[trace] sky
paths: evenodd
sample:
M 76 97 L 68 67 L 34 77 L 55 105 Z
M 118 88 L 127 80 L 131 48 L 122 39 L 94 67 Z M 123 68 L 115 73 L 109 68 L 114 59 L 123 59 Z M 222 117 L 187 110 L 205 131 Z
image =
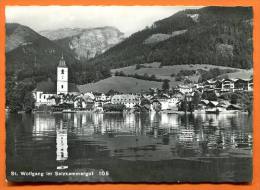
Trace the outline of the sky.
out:
M 5 13 L 6 18 L 6 22 L 11 23 L 19 23 L 28 26 L 36 31 L 64 28 L 89 28 L 107 26 L 113 26 L 117 28 L 127 36 L 131 35 L 133 33 L 143 29 L 147 26 L 151 26 L 155 21 L 168 17 L 181 10 L 188 9 L 200 8 L 201 7 L 181 6 L 7 6 Z

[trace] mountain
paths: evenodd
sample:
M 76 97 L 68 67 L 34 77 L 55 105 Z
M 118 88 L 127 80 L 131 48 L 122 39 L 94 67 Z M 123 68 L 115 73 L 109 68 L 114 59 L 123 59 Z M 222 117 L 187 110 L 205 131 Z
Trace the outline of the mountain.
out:
M 56 67 L 62 54 L 66 60 L 68 65 L 76 63 L 76 61 L 70 53 L 63 49 L 53 42 L 46 38 L 40 35 L 29 27 L 15 23 L 8 24 L 7 22 L 6 27 L 6 69 L 7 73 L 14 73 L 18 74 L 20 72 L 21 75 L 31 74 L 39 71 L 39 77 L 44 74 L 45 78 L 47 77 L 51 77 L 51 72 L 56 72 Z
M 106 67 L 99 64 L 94 65 L 92 64 L 87 64 L 83 61 L 77 60 L 72 52 L 62 47 L 54 41 L 52 41 L 47 38 L 42 36 L 30 28 L 26 26 L 20 24 L 14 23 L 6 23 L 6 74 L 7 78 L 17 81 L 22 81 L 26 79 L 30 79 L 34 82 L 39 82 L 43 80 L 51 79 L 52 81 L 56 81 L 56 68 L 62 55 L 66 61 L 66 64 L 69 68 L 69 81 L 75 83 L 79 84 L 83 84 L 94 81 L 102 79 L 110 76 L 109 68 Z
M 47 30 L 41 31 L 38 33 L 51 40 L 65 49 L 72 52 L 77 59 L 87 60 L 105 52 L 110 48 L 122 41 L 124 38 L 124 34 L 114 27 L 108 27 L 90 28 L 65 28 L 54 30 Z
M 91 63 L 99 63 L 111 68 L 119 68 L 137 64 L 160 62 L 162 66 L 169 65 L 192 64 L 205 64 L 226 66 L 247 69 L 253 67 L 252 54 L 253 50 L 252 43 L 252 32 L 253 28 L 252 11 L 252 7 L 204 7 L 204 8 L 193 10 L 187 10 L 181 11 L 167 18 L 155 22 L 153 25 L 135 33 L 123 41 L 102 54 L 90 60 Z
M 15 23 L 11 23 L 6 25 L 6 52 L 8 52 L 20 46 L 23 46 L 32 43 L 41 37 L 39 34 L 29 28 L 30 27 L 20 25 L 20 24 Z

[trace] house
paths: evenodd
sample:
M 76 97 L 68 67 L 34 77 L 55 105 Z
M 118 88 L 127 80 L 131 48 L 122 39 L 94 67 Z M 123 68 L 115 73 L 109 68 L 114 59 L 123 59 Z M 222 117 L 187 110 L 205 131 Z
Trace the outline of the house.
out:
M 204 85 L 201 83 L 197 83 L 195 84 L 194 85 L 194 90 L 196 90 L 200 92 L 203 92 L 204 88 Z
M 193 88 L 192 85 L 178 85 L 177 87 L 180 93 L 181 92 L 183 94 L 189 94 L 193 92 Z
M 94 94 L 90 92 L 86 93 L 82 95 L 82 99 L 85 100 L 82 102 L 84 102 L 82 106 L 84 109 L 91 110 L 94 108 L 95 98 Z
M 171 98 L 175 100 L 173 101 L 180 101 L 184 99 L 185 95 L 180 92 L 176 92 L 178 93 L 173 94 Z
M 239 105 L 231 104 L 228 106 L 227 106 L 226 110 L 242 110 L 242 109 Z
M 235 87 L 235 81 L 239 79 L 224 79 L 220 82 L 222 83 L 221 92 L 233 92 Z
M 234 91 L 253 91 L 253 79 L 237 79 L 234 83 Z
M 203 85 L 204 85 L 204 89 L 215 89 L 216 81 L 211 79 L 206 81 L 205 81 Z
M 248 80 L 248 85 L 247 90 L 249 91 L 253 91 L 253 78 L 252 78 Z
M 153 99 L 152 101 L 151 108 L 152 111 L 160 111 L 161 109 L 161 104 L 157 99 Z
M 126 108 L 135 108 L 133 107 L 137 104 L 139 105 L 141 102 L 140 97 L 139 95 L 129 94 L 120 94 L 112 96 L 111 101 L 112 104 L 121 104 L 125 105 Z
M 205 109 L 207 106 L 209 102 L 209 100 L 202 99 L 200 102 L 201 108 Z
M 54 83 L 49 79 L 48 81 L 44 81 L 37 83 L 36 87 L 37 88 L 32 91 L 33 95 L 36 101 L 35 102 L 35 106 L 38 107 L 41 105 L 55 105 L 56 103 L 54 98 L 51 97 L 54 97 L 56 94 L 56 87 Z

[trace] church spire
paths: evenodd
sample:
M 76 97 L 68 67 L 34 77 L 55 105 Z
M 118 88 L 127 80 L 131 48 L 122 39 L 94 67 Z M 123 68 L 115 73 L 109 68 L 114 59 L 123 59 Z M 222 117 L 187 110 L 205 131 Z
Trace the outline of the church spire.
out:
M 62 51 L 61 59 L 60 59 L 58 67 L 67 67 L 64 59 L 63 53 Z

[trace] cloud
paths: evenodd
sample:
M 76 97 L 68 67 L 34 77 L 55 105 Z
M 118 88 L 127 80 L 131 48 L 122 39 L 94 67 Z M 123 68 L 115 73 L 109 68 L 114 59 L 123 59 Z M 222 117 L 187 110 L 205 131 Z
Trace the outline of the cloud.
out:
M 201 8 L 199 7 L 177 6 L 7 6 L 5 14 L 6 14 L 6 22 L 16 22 L 28 26 L 37 31 L 44 30 L 63 28 L 69 27 L 70 28 L 86 28 L 106 26 L 112 26 L 116 27 L 127 35 L 129 35 L 137 31 L 142 29 L 146 26 L 150 26 L 155 21 L 168 17 L 181 10 L 185 9 L 196 8 Z

